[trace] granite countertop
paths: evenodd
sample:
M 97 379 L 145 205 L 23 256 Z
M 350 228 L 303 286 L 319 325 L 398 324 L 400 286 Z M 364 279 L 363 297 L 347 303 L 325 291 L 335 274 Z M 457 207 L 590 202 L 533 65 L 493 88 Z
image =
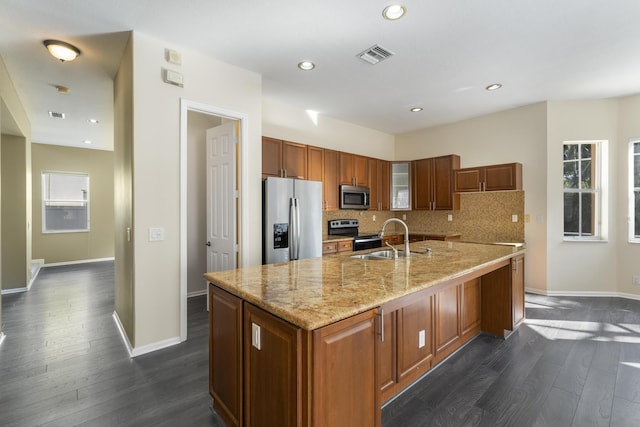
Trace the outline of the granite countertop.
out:
M 324 235 L 322 238 L 323 242 L 345 241 L 352 241 L 353 237 L 348 236 L 334 235 Z
M 425 289 L 503 261 L 522 253 L 524 249 L 509 246 L 437 241 L 422 241 L 410 244 L 411 251 L 421 253 L 407 259 L 402 257 L 395 260 L 365 260 L 350 258 L 351 254 L 307 259 L 297 261 L 243 268 L 224 272 L 205 273 L 204 277 L 221 288 L 290 322 L 307 330 L 313 330 L 379 306 L 405 295 Z M 424 254 L 427 247 L 432 248 L 432 254 Z M 366 253 L 374 250 L 366 250 L 354 253 Z

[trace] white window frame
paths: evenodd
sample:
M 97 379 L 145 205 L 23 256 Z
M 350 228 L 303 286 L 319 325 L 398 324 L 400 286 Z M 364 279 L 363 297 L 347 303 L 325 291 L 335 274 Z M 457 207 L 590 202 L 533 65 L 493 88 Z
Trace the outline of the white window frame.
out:
M 628 157 L 629 161 L 629 168 L 628 166 L 629 176 L 628 184 L 629 192 L 629 196 L 628 227 L 628 241 L 631 243 L 640 243 L 640 236 L 635 236 L 635 193 L 640 191 L 640 187 L 634 187 L 634 177 L 635 167 L 634 156 L 640 156 L 640 154 L 635 154 L 634 145 L 636 144 L 640 145 L 640 138 L 634 138 L 629 141 L 629 153 Z
M 562 214 L 563 222 L 563 240 L 566 242 L 606 242 L 608 231 L 607 221 L 608 217 L 606 209 L 607 203 L 607 185 L 608 145 L 608 141 L 604 140 L 580 140 L 578 141 L 563 141 L 563 153 L 565 145 L 583 145 L 590 144 L 596 146 L 595 161 L 592 160 L 591 168 L 595 168 L 594 180 L 593 187 L 589 189 L 580 189 L 564 188 L 564 183 L 562 192 L 563 208 Z M 589 234 L 566 235 L 564 228 L 564 198 L 566 193 L 590 193 L 595 195 L 594 200 L 595 206 L 593 216 L 594 228 L 593 235 Z M 564 160 L 562 160 L 563 166 L 563 183 L 564 181 Z M 578 152 L 582 152 L 579 148 Z
M 53 171 L 42 171 L 41 176 L 41 194 L 42 216 L 42 234 L 83 233 L 90 231 L 90 178 L 88 173 L 67 172 Z M 87 186 L 85 199 L 63 200 L 56 200 L 59 202 L 67 202 L 71 203 L 86 202 L 86 228 L 78 229 L 47 229 L 46 224 L 47 215 L 46 212 L 47 202 L 51 202 L 46 197 L 46 175 L 70 175 L 82 177 L 85 177 Z

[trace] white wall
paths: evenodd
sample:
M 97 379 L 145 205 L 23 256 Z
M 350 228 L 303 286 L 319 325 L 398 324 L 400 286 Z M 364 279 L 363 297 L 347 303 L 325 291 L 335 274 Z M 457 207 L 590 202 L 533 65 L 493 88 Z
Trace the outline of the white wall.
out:
M 135 261 L 134 283 L 135 319 L 135 347 L 180 337 L 180 188 L 179 123 L 181 98 L 248 115 L 248 135 L 243 135 L 249 147 L 248 160 L 248 182 L 240 182 L 240 191 L 248 195 L 248 206 L 240 206 L 250 212 L 261 212 L 261 79 L 260 75 L 215 60 L 182 46 L 178 46 L 135 32 L 133 36 L 134 64 L 134 118 L 133 173 Z M 243 245 L 249 264 L 260 264 L 261 258 L 260 242 L 261 230 L 261 215 L 249 215 L 248 235 L 241 238 L 254 243 Z M 161 79 L 162 67 L 176 70 L 184 75 L 184 88 L 166 84 Z M 182 52 L 183 66 L 171 66 L 164 59 L 165 47 Z M 166 240 L 159 242 L 148 242 L 149 227 L 164 227 Z
M 547 142 L 548 168 L 547 173 L 548 227 L 547 231 L 548 281 L 547 289 L 550 293 L 559 292 L 579 292 L 585 294 L 592 292 L 617 292 L 616 252 L 617 238 L 615 217 L 618 218 L 617 192 L 618 178 L 615 170 L 623 165 L 617 164 L 620 144 L 617 134 L 618 112 L 618 101 L 614 99 L 601 100 L 560 102 L 548 102 L 548 133 Z M 573 140 L 607 140 L 609 155 L 608 170 L 608 202 L 604 210 L 610 217 L 608 242 L 563 242 L 563 189 L 562 148 L 563 142 Z
M 307 113 L 303 110 L 292 107 L 267 98 L 263 98 L 262 104 L 263 130 L 263 135 L 276 138 L 340 151 L 348 152 L 385 160 L 394 160 L 394 136 L 322 115 L 318 115 L 318 124 L 314 124 Z
M 466 167 L 515 162 L 523 163 L 523 186 L 525 193 L 525 213 L 530 215 L 531 221 L 525 225 L 525 239 L 527 246 L 527 255 L 525 284 L 528 288 L 542 291 L 546 291 L 546 214 L 547 208 L 546 189 L 546 104 L 540 103 L 450 124 L 396 136 L 395 159 L 411 160 L 450 154 L 457 154 L 461 156 L 461 167 Z M 541 223 L 536 219 L 541 216 Z

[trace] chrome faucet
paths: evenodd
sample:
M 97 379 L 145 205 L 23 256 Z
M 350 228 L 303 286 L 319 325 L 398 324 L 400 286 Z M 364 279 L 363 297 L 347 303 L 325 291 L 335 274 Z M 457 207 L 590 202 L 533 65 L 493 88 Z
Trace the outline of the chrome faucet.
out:
M 405 231 L 404 242 L 404 256 L 407 257 L 410 255 L 409 244 L 409 233 L 407 224 L 403 221 L 397 218 L 389 218 L 383 223 L 382 228 L 379 234 L 380 238 L 384 237 L 384 230 L 386 225 L 391 222 L 398 222 L 403 225 Z
M 398 250 L 392 245 L 387 241 L 385 244 L 387 246 L 393 251 L 394 255 L 394 259 L 397 259 L 398 257 Z

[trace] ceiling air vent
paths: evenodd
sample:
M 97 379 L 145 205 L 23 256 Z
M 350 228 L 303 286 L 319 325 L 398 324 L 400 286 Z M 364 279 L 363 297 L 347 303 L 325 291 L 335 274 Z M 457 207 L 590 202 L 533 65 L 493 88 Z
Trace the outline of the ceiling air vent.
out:
M 394 53 L 378 45 L 375 45 L 356 55 L 368 63 L 374 65 L 381 61 L 386 59 L 395 54 Z
M 54 118 L 64 119 L 65 118 L 65 114 L 63 113 L 51 111 L 48 112 L 49 116 L 49 117 Z

